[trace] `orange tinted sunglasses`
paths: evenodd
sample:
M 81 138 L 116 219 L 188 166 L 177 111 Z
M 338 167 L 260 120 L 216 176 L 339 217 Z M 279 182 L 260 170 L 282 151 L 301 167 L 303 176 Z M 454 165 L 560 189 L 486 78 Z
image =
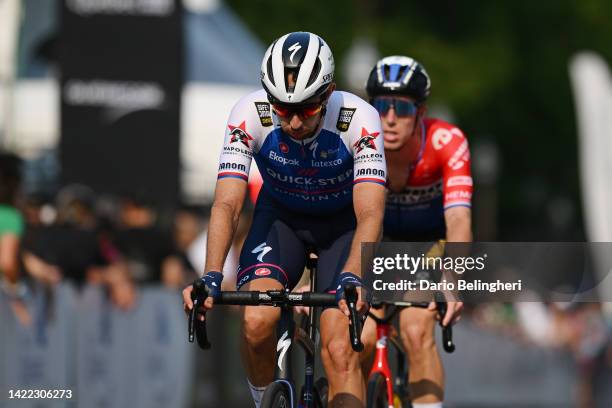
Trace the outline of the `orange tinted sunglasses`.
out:
M 321 111 L 323 105 L 319 104 L 300 105 L 296 106 L 287 105 L 273 104 L 273 109 L 278 116 L 286 118 L 289 118 L 296 114 L 302 119 L 306 119 L 314 116 Z

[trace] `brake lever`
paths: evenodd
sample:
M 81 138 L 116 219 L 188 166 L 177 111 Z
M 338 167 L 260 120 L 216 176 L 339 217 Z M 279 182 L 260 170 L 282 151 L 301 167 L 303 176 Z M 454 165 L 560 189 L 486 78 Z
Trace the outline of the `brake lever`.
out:
M 194 331 L 195 333 L 195 337 L 200 348 L 205 350 L 210 349 L 211 345 L 207 337 L 206 320 L 200 322 L 197 318 L 197 310 L 206 299 L 208 296 L 208 292 L 204 283 L 204 282 L 199 279 L 194 281 L 191 296 L 193 303 L 193 307 L 190 313 L 188 322 L 189 338 L 189 342 L 193 343 L 194 339 Z
M 439 323 L 442 329 L 442 341 L 444 350 L 448 353 L 453 353 L 456 347 L 453 341 L 452 325 L 445 326 L 444 327 L 442 323 L 447 312 L 447 305 L 446 300 L 441 292 L 435 292 L 434 297 L 436 302 L 436 306 L 440 317 L 440 321 Z
M 356 287 L 351 284 L 349 284 L 344 287 L 344 291 L 350 315 L 350 323 L 349 330 L 351 345 L 354 351 L 359 352 L 363 351 L 364 347 L 363 343 L 361 341 L 362 322 L 358 315 L 356 305 L 358 298 Z

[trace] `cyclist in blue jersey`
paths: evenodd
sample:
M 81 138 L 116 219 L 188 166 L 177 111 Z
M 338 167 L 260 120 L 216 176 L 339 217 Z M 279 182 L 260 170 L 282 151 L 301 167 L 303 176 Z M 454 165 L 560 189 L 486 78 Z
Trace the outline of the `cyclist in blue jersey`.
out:
M 335 90 L 333 56 L 327 44 L 316 34 L 294 31 L 272 42 L 263 59 L 261 70 L 262 89 L 243 97 L 235 106 L 230 115 L 220 159 L 218 178 L 209 227 L 204 281 L 213 295 L 205 301 L 205 309 L 211 309 L 223 277 L 220 272 L 229 249 L 246 193 L 249 168 L 254 157 L 263 179 L 263 186 L 257 201 L 252 225 L 242 250 L 237 277 L 237 289 L 248 290 L 292 289 L 297 284 L 304 269 L 306 248 L 314 248 L 318 251 L 317 291 L 335 291 L 339 307 L 324 310 L 321 315 L 322 360 L 329 382 L 329 398 L 333 406 L 362 407 L 365 391 L 357 354 L 352 349 L 347 335 L 348 311 L 341 288 L 350 281 L 358 286 L 360 312 L 365 313 L 368 305 L 361 281 L 360 243 L 379 241 L 382 232 L 386 171 L 380 117 L 375 109 L 355 95 Z M 275 350 L 275 328 L 281 312 L 276 308 L 244 307 L 242 311 L 242 336 L 241 351 L 253 397 L 257 407 L 265 386 L 273 379 Z M 192 309 L 191 286 L 183 291 L 185 310 Z

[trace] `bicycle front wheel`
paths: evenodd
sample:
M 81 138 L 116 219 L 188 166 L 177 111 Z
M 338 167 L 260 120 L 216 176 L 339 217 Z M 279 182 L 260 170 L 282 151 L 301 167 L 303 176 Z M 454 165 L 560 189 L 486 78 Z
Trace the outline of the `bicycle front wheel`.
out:
M 367 388 L 367 408 L 389 408 L 389 403 L 387 395 L 387 391 L 386 380 L 384 376 L 380 373 L 376 372 L 369 378 Z
M 292 408 L 292 398 L 291 391 L 287 385 L 287 384 L 279 382 L 274 382 L 267 386 L 264 393 L 261 404 L 261 408 Z

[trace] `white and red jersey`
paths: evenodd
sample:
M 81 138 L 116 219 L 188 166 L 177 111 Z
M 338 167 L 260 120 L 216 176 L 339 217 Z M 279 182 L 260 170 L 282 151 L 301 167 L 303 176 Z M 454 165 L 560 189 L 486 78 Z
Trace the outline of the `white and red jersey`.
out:
M 457 206 L 471 207 L 473 187 L 470 165 L 470 153 L 467 138 L 458 127 L 438 119 L 426 118 L 422 124 L 421 133 L 422 143 L 417 161 L 410 165 L 410 174 L 404 190 L 396 193 L 388 191 L 385 215 L 385 234 L 395 237 L 422 235 L 426 236 L 433 231 L 443 231 L 445 227 L 444 210 Z
M 303 140 L 295 140 L 281 130 L 279 121 L 267 100 L 265 91 L 260 90 L 243 97 L 235 106 L 230 115 L 220 158 L 218 178 L 233 177 L 247 180 L 252 159 L 256 162 L 263 181 L 263 188 L 287 208 L 297 211 L 315 214 L 338 210 L 352 204 L 352 190 L 355 183 L 372 182 L 384 185 L 386 181 L 386 168 L 383 139 L 379 114 L 371 105 L 354 95 L 344 92 L 333 92 L 328 101 L 326 110 L 320 128 L 313 137 Z

